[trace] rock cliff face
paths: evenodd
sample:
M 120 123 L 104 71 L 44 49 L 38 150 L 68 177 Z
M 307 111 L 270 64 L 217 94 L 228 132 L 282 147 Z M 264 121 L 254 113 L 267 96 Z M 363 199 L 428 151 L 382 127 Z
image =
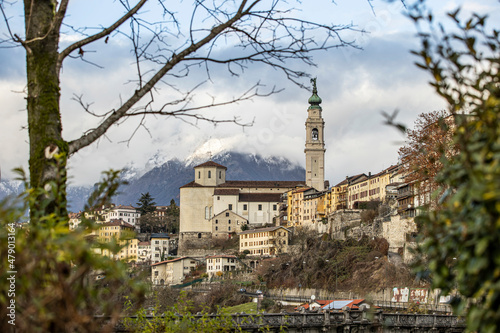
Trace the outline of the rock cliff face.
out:
M 179 205 L 179 187 L 194 180 L 193 167 L 207 161 L 197 158 L 191 158 L 186 161 L 180 161 L 174 158 L 163 163 L 151 163 L 156 165 L 145 172 L 141 170 L 124 169 L 122 177 L 130 183 L 120 189 L 120 194 L 113 200 L 116 204 L 131 205 L 135 206 L 142 193 L 150 192 L 157 205 L 168 205 L 173 198 Z M 289 160 L 279 157 L 264 158 L 257 155 L 250 155 L 233 152 L 223 152 L 212 157 L 212 160 L 227 167 L 227 180 L 303 180 L 305 176 L 305 171 L 302 167 L 292 164 Z M 69 211 L 78 211 L 83 209 L 85 203 L 92 190 L 93 186 L 73 186 L 69 185 L 68 191 Z M 22 191 L 23 187 L 20 182 L 8 180 L 2 180 L 0 184 L 0 200 L 9 195 L 16 195 Z M 158 155 L 153 158 L 158 159 Z

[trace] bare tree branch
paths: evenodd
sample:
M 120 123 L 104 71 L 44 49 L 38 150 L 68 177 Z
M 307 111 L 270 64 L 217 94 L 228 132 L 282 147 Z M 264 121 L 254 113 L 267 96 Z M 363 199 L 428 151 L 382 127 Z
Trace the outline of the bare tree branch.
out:
M 174 54 L 170 60 L 141 88 L 135 91 L 134 95 L 130 97 L 127 101 L 100 124 L 96 129 L 74 141 L 69 142 L 69 155 L 71 155 L 80 149 L 91 144 L 107 131 L 116 121 L 125 116 L 128 111 L 147 93 L 152 89 L 161 78 L 177 64 L 185 59 L 188 55 L 193 53 L 217 37 L 222 32 L 244 16 L 248 14 L 248 11 L 260 0 L 256 0 L 245 10 L 245 5 L 247 1 L 243 0 L 241 5 L 235 15 L 227 21 L 213 28 L 207 36 L 196 43 L 190 45 L 186 48 L 178 55 Z
M 115 30 L 135 14 L 148 0 L 140 0 L 137 5 L 130 10 L 113 24 L 107 28 L 104 29 L 100 32 L 70 45 L 59 54 L 57 66 L 57 71 L 59 74 L 62 64 L 63 60 L 73 51 L 104 37 L 108 35 Z M 67 3 L 68 0 L 63 1 Z

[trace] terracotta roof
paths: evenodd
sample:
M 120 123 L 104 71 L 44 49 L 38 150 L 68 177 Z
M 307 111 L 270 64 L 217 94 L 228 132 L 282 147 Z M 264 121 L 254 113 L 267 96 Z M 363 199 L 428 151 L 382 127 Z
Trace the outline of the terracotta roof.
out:
M 105 223 L 102 224 L 103 227 L 112 226 L 123 226 L 121 227 L 131 228 L 135 229 L 136 228 L 132 225 L 126 222 L 125 222 L 121 219 L 114 219 L 109 222 Z
M 222 189 L 216 188 L 214 192 L 214 195 L 237 195 L 239 194 L 239 190 L 237 189 Z
M 369 179 L 367 175 L 363 173 L 364 174 L 361 174 L 354 176 L 350 179 L 350 185 L 353 185 L 358 183 L 361 182 L 365 181 Z
M 281 194 L 279 193 L 240 193 L 238 202 L 281 202 Z
M 309 187 L 304 187 L 306 188 L 302 188 L 294 190 L 293 193 L 299 193 L 304 192 L 313 188 Z
M 217 188 L 221 189 L 228 188 L 282 188 L 283 190 L 290 189 L 294 188 L 301 185 L 303 185 L 306 183 L 303 181 L 239 181 L 227 181 L 224 183 L 217 186 Z M 179 188 L 200 187 L 205 187 L 193 181 L 186 184 Z
M 347 307 L 351 309 L 358 309 L 361 304 L 365 302 L 365 299 L 352 299 L 348 300 L 335 300 L 321 307 L 324 309 L 330 309 L 328 310 L 334 309 L 339 310 L 345 307 Z
M 227 167 L 224 166 L 215 162 L 211 161 L 207 161 L 207 162 L 201 164 L 194 167 L 194 168 L 203 167 L 216 167 L 223 168 L 227 170 Z
M 274 231 L 278 229 L 284 229 L 288 231 L 290 231 L 290 230 L 282 226 L 276 226 L 274 227 L 269 227 L 256 229 L 241 231 L 243 232 L 238 233 L 238 235 L 244 234 L 248 234 L 260 232 Z
M 138 245 L 141 246 L 148 246 L 150 245 L 150 241 L 142 241 L 144 242 L 139 242 Z
M 358 180 L 358 178 L 364 175 L 365 177 L 367 176 L 364 173 L 356 175 L 352 176 L 349 176 L 341 182 L 334 186 L 337 187 L 343 185 L 347 185 L 348 181 L 349 182 L 353 183 L 351 182 Z
M 322 307 L 331 303 L 334 300 L 316 300 L 312 303 L 316 303 L 320 305 L 320 307 Z M 307 310 L 307 308 L 308 310 L 310 305 L 309 303 L 305 303 L 300 306 Z M 298 307 L 294 308 L 296 309 L 300 308 Z
M 196 259 L 193 259 L 195 258 L 184 256 L 186 257 L 181 257 L 173 259 L 160 262 L 153 264 L 150 266 L 154 266 L 158 265 L 163 264 L 174 262 L 176 262 L 185 259 L 192 259 L 198 261 L 200 260 Z
M 203 186 L 199 184 L 194 181 L 191 182 L 186 184 L 180 187 L 181 188 L 197 187 L 203 187 Z
M 239 181 L 227 181 L 224 183 L 217 186 L 220 187 L 234 187 L 247 188 L 251 187 L 258 188 L 284 188 L 282 189 L 291 188 L 295 188 L 295 187 L 305 183 L 304 181 L 246 181 Z

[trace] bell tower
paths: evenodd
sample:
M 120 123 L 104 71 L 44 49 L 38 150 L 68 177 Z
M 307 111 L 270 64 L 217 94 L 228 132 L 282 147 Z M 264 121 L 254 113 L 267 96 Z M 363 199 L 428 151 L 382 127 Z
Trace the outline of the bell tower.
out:
M 306 163 L 306 185 L 314 188 L 319 191 L 325 190 L 324 167 L 324 157 L 326 149 L 324 143 L 324 121 L 322 117 L 321 98 L 317 95 L 316 78 L 311 79 L 313 86 L 313 92 L 308 101 L 310 105 L 308 109 L 308 116 L 305 123 L 306 131 L 305 151 Z

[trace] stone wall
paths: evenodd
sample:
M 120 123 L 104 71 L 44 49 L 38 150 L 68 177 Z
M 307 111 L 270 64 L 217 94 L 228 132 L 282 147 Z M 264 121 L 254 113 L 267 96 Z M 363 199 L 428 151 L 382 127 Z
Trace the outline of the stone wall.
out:
M 196 232 L 182 232 L 179 237 L 178 256 L 202 256 L 211 246 L 212 236 L 211 232 L 204 232 L 200 233 Z
M 386 239 L 389 243 L 389 251 L 398 252 L 402 255 L 404 255 L 404 251 L 405 245 L 407 241 L 407 235 L 417 232 L 417 228 L 413 218 L 403 218 L 399 215 L 390 216 L 390 219 L 383 220 L 383 232 L 382 237 Z
M 389 251 L 394 252 L 399 252 L 404 258 L 405 262 L 411 261 L 412 257 L 407 248 L 413 246 L 407 240 L 409 235 L 417 232 L 417 228 L 413 218 L 403 218 L 399 215 L 392 215 L 381 218 L 377 218 L 372 222 L 363 222 L 361 218 L 362 210 L 340 210 L 334 212 L 328 216 L 328 225 L 323 225 L 322 229 L 318 228 L 319 233 L 329 233 L 333 239 L 339 239 L 354 238 L 358 239 L 363 236 L 385 238 L 389 243 Z

